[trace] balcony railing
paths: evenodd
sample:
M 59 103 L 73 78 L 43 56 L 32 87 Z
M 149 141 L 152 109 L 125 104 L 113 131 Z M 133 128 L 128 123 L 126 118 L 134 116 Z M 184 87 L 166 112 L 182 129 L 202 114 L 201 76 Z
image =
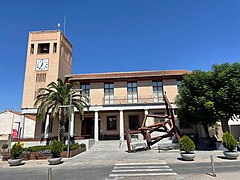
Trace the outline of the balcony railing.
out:
M 134 98 L 129 99 L 128 97 L 115 97 L 108 99 L 107 97 L 103 97 L 103 105 L 110 105 L 127 104 L 143 104 L 147 103 L 152 104 L 157 103 L 155 104 L 159 103 L 157 104 L 162 103 L 164 103 L 164 101 L 163 97 L 157 97 L 150 96 L 146 97 L 142 97 Z

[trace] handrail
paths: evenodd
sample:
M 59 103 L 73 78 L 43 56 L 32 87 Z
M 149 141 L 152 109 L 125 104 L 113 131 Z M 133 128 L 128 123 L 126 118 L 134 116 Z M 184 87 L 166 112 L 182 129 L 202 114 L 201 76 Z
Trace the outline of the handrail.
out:
M 114 96 L 113 98 L 109 98 L 103 97 L 102 99 L 103 105 L 108 105 L 125 104 L 133 104 L 150 103 L 164 103 L 164 98 L 162 97 L 157 97 L 149 96 L 141 97 L 141 96 L 136 98 L 128 99 L 128 97 L 126 96 L 122 97 L 118 97 Z

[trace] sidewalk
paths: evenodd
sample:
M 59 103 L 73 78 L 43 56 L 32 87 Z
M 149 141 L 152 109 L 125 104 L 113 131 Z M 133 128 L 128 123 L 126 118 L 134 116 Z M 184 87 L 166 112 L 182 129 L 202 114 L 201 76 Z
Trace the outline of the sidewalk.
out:
M 239 179 L 240 169 L 240 158 L 233 160 L 224 159 L 223 154 L 221 150 L 207 151 L 195 151 L 196 157 L 194 161 L 184 161 L 180 159 L 179 150 L 160 151 L 160 153 L 156 150 L 145 151 L 141 151 L 133 153 L 128 153 L 123 149 L 119 149 L 117 143 L 109 145 L 105 142 L 97 144 L 90 151 L 84 152 L 74 157 L 69 159 L 63 158 L 64 163 L 58 165 L 50 166 L 47 160 L 33 160 L 23 161 L 24 164 L 20 166 L 9 166 L 8 162 L 0 161 L 0 169 L 12 169 L 20 171 L 30 171 L 34 172 L 37 168 L 46 170 L 51 167 L 60 172 L 63 170 L 68 170 L 77 167 L 82 170 L 85 168 L 100 168 L 105 166 L 108 169 L 112 169 L 116 163 L 122 162 L 126 163 L 137 162 L 145 163 L 143 162 L 166 162 L 166 165 L 173 169 L 174 172 L 178 172 L 176 176 L 161 176 L 161 179 L 176 180 L 192 180 L 199 179 L 210 180 L 214 179 L 221 180 L 235 179 Z M 212 176 L 211 166 L 210 155 L 213 155 L 215 165 L 218 170 L 220 164 L 222 169 L 224 165 L 228 166 L 229 169 L 236 164 L 235 171 L 228 171 L 223 173 L 216 170 L 217 177 Z M 153 176 L 151 177 L 125 177 L 120 179 L 125 180 L 139 180 L 137 179 L 152 180 L 159 179 L 159 176 Z M 77 169 L 75 173 L 80 172 Z M 106 151 L 104 147 L 107 149 Z

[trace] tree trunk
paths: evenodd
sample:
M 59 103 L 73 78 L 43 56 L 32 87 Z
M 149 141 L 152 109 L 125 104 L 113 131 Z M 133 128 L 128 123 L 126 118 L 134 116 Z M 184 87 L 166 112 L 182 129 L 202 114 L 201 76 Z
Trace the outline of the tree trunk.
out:
M 229 130 L 228 119 L 224 118 L 221 118 L 220 121 L 221 121 L 222 131 L 224 132 L 228 131 L 229 133 Z
M 58 141 L 61 141 L 61 132 L 60 119 L 60 115 L 58 118 Z
M 65 117 L 66 112 L 65 108 L 61 108 L 59 115 L 59 121 L 58 136 L 58 140 L 64 143 L 64 138 L 65 126 L 64 128 L 65 119 L 66 115 Z
M 209 139 L 210 137 L 208 129 L 208 125 L 204 124 L 203 125 L 203 126 L 206 138 Z

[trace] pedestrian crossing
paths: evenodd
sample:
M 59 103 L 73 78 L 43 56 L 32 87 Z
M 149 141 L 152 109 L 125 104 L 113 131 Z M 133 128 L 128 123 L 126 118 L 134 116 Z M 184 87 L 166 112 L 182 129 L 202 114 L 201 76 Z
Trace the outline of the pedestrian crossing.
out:
M 109 176 L 113 178 L 114 177 L 135 177 L 158 176 L 175 176 L 178 174 L 172 170 L 166 163 L 166 161 L 153 161 L 137 162 L 127 161 L 123 161 L 121 162 L 117 162 L 111 172 Z

